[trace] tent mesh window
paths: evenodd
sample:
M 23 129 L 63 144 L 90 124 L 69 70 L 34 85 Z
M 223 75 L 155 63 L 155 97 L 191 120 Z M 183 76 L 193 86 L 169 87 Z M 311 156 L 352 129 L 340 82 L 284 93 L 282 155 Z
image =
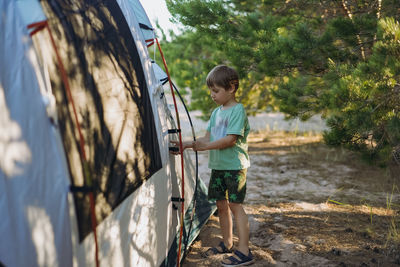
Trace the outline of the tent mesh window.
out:
M 136 46 L 127 23 L 116 1 L 70 1 L 41 1 L 42 5 L 64 67 L 66 71 L 73 101 L 69 100 L 66 86 L 61 77 L 56 55 L 54 50 L 48 64 L 52 86 L 57 102 L 59 126 L 65 149 L 73 186 L 80 187 L 88 186 L 91 181 L 94 192 L 97 224 L 107 216 L 126 198 L 131 194 L 147 179 L 162 167 L 158 141 L 150 99 L 144 73 Z M 91 232 L 89 199 L 86 192 L 74 193 L 80 239 L 81 241 Z M 84 147 L 91 179 L 85 178 L 83 154 L 80 147 L 79 127 L 85 143 Z M 47 38 L 50 45 L 49 35 L 44 33 L 34 37 L 35 45 L 39 43 L 35 38 Z M 73 105 L 76 109 L 79 123 L 75 123 Z

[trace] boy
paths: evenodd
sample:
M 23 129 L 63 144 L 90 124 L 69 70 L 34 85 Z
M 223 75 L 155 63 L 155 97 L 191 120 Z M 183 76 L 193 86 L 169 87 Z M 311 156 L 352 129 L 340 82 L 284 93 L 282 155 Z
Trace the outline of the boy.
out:
M 210 248 L 204 255 L 206 257 L 217 254 L 228 253 L 232 253 L 233 243 L 233 226 L 231 212 L 233 213 L 238 231 L 239 242 L 234 254 L 221 262 L 223 266 L 235 266 L 248 265 L 254 262 L 253 256 L 249 248 L 249 226 L 247 216 L 242 206 L 245 197 L 246 189 L 246 173 L 247 169 L 250 165 L 247 149 L 247 136 L 250 129 L 246 113 L 242 104 L 236 101 L 235 95 L 239 85 L 239 78 L 237 72 L 233 69 L 224 65 L 219 65 L 212 69 L 207 77 L 207 85 L 210 89 L 212 100 L 220 106 L 214 110 L 210 118 L 205 136 L 199 139 L 195 142 L 183 142 L 183 149 L 191 148 L 197 151 L 202 151 L 209 150 L 209 167 L 212 171 L 209 185 L 208 198 L 215 199 L 218 211 L 219 221 L 223 239 L 218 246 Z M 176 141 L 171 141 L 176 146 L 180 144 Z

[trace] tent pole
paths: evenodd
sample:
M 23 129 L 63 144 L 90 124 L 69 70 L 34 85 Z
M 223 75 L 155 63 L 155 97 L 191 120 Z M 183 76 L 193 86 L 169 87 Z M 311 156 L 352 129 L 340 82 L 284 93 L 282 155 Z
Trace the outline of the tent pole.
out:
M 182 239 L 183 235 L 184 219 L 184 196 L 185 198 L 184 191 L 184 166 L 183 147 L 181 130 L 178 110 L 174 91 L 172 83 L 166 62 L 165 58 L 160 45 L 158 38 L 155 38 L 164 66 L 168 79 L 173 99 L 176 114 L 178 130 L 179 140 L 179 148 L 181 159 L 181 170 L 182 174 L 181 193 L 181 197 L 183 201 L 181 203 L 180 226 L 179 243 L 178 248 L 177 263 L 177 267 L 181 266 L 180 265 L 181 255 Z

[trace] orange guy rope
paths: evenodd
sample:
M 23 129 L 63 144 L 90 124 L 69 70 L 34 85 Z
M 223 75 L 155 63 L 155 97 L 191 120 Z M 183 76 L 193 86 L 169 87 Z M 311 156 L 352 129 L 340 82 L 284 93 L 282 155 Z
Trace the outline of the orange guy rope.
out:
M 43 21 L 27 25 L 28 29 L 35 29 L 29 34 L 32 36 L 41 30 L 46 28 L 49 34 L 52 46 L 56 54 L 58 65 L 62 80 L 67 92 L 67 95 L 73 109 L 74 117 L 77 128 L 78 129 L 81 153 L 82 153 L 85 180 L 88 186 L 92 186 L 92 180 L 90 174 L 89 167 L 86 155 L 84 148 L 85 143 L 84 139 L 79 123 L 75 106 L 69 84 L 67 75 L 63 64 L 56 45 L 50 28 L 47 21 Z M 99 267 L 98 248 L 97 232 L 96 231 L 97 224 L 95 210 L 95 204 L 94 195 L 92 191 L 89 194 L 90 204 L 91 222 L 92 230 L 94 234 L 95 246 L 95 256 L 96 266 Z

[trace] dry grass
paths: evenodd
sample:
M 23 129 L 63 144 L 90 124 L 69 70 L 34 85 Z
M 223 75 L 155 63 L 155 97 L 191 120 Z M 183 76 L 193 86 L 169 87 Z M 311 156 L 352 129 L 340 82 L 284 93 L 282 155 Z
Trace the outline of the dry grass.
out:
M 370 166 L 360 160 L 359 155 L 341 148 L 328 147 L 322 143 L 322 135 L 310 133 L 299 134 L 280 132 L 252 133 L 249 137 L 249 150 L 252 166 L 248 172 L 248 193 L 245 208 L 249 216 L 251 232 L 251 247 L 258 262 L 253 266 L 273 266 L 279 263 L 288 265 L 315 266 L 396 266 L 400 263 L 400 228 L 399 219 L 400 189 L 399 172 L 395 166 L 384 169 L 374 166 Z M 218 266 L 223 256 L 218 256 L 205 259 L 201 258 L 200 253 L 209 247 L 218 243 L 221 238 L 217 218 L 213 216 L 191 248 L 183 266 Z

